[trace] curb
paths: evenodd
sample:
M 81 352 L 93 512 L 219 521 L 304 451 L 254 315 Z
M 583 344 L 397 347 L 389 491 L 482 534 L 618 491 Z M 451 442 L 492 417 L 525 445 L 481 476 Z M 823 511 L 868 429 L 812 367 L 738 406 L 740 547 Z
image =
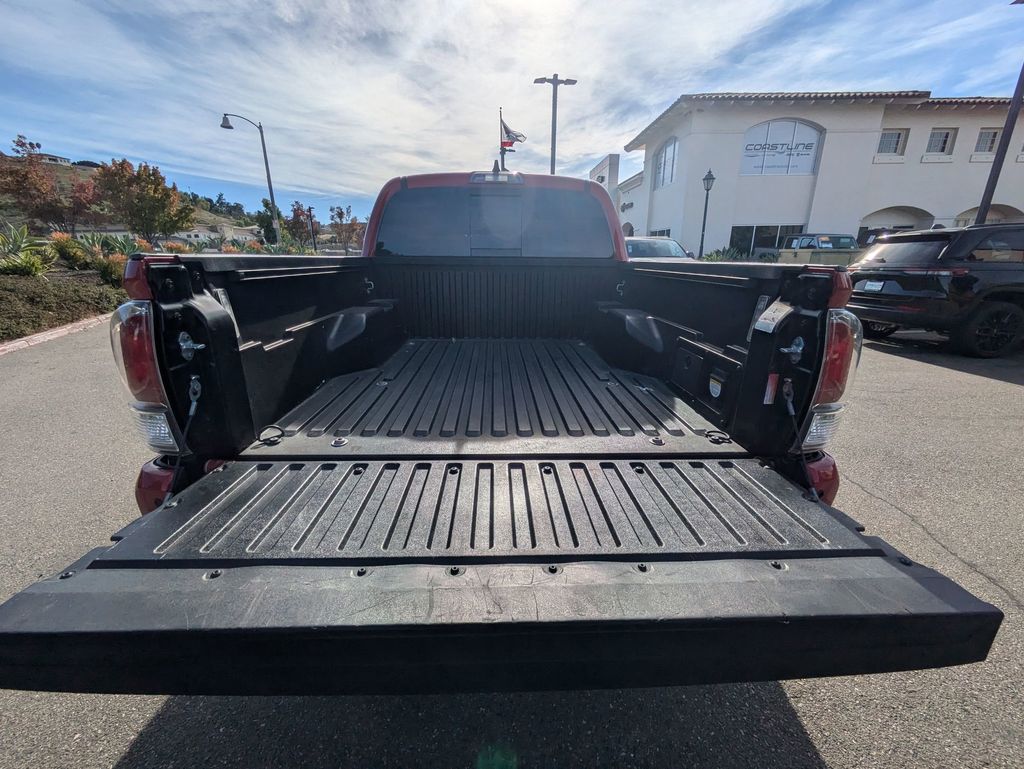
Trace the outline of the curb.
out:
M 88 318 L 5 343 L 0 343 L 0 356 L 72 334 L 97 326 L 109 319 L 112 313 L 100 315 Z

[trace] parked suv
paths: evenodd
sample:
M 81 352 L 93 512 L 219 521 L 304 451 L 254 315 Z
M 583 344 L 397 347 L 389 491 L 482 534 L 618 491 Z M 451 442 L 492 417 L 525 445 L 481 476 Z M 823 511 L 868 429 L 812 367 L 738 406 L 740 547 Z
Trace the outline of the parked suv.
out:
M 861 318 L 867 338 L 884 338 L 900 328 L 922 328 L 947 334 L 959 352 L 980 357 L 998 357 L 1012 350 L 1024 333 L 1024 223 L 975 225 L 959 228 L 892 234 L 882 237 L 851 267 L 854 291 L 848 307 Z

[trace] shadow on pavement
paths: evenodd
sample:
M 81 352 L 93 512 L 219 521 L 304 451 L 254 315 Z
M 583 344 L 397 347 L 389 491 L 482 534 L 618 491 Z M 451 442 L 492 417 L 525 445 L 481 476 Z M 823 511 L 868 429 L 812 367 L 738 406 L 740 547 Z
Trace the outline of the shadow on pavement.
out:
M 865 340 L 866 348 L 947 368 L 961 372 L 1003 381 L 1012 384 L 1024 385 L 1024 349 L 1019 348 L 1004 358 L 984 359 L 967 357 L 953 352 L 947 340 L 938 334 L 896 333 L 885 340 Z
M 140 767 L 246 767 L 435 766 L 492 769 L 533 766 L 573 766 L 722 767 L 784 766 L 788 769 L 821 769 L 825 766 L 779 683 L 560 693 L 494 694 L 370 697 L 171 697 L 141 732 L 117 766 L 121 769 Z

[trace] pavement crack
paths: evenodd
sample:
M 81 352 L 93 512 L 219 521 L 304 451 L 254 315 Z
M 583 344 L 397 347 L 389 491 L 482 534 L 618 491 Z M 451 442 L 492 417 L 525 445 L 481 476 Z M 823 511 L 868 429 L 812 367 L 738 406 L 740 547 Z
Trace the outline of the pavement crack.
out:
M 974 573 L 988 582 L 1006 596 L 1016 609 L 1024 612 L 1024 601 L 1012 590 L 978 564 L 961 555 L 945 542 L 924 523 L 919 517 L 888 499 L 873 492 L 860 483 L 844 473 L 840 473 L 842 479 L 850 483 L 871 498 L 882 503 L 896 511 L 908 519 L 928 536 L 930 540 L 956 561 Z

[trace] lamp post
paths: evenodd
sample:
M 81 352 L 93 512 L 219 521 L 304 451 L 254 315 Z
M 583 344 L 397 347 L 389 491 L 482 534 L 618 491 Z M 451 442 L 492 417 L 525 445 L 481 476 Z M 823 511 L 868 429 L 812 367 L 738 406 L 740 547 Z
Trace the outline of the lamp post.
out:
M 702 258 L 703 254 L 709 198 L 710 192 L 715 181 L 715 178 L 710 168 L 702 180 L 703 186 L 705 190 L 705 198 L 701 233 L 699 249 L 698 255 L 698 259 Z
M 277 208 L 273 189 L 266 146 L 262 124 L 253 121 L 243 116 L 232 113 L 224 113 L 220 127 L 224 129 L 233 130 L 234 126 L 230 122 L 229 117 L 235 117 L 246 121 L 258 129 L 260 137 L 271 206 L 272 225 L 274 232 L 274 239 L 276 243 L 280 242 L 281 231 Z
M 998 142 L 990 171 L 976 217 L 975 224 L 984 224 L 987 218 L 995 191 L 1010 143 L 1012 134 L 1018 119 L 1024 99 L 1024 67 L 1022 67 L 1014 93 L 1009 104 L 1007 117 Z
M 307 213 L 309 221 L 309 225 L 312 247 L 315 254 L 317 251 L 317 247 L 315 223 L 313 215 L 313 206 L 307 206 Z
M 557 119 L 557 97 L 559 84 L 569 86 L 577 84 L 578 81 L 574 79 L 559 79 L 558 74 L 556 72 L 551 78 L 539 77 L 534 80 L 535 84 L 552 84 L 551 140 L 550 161 L 550 174 L 555 175 L 556 143 Z

